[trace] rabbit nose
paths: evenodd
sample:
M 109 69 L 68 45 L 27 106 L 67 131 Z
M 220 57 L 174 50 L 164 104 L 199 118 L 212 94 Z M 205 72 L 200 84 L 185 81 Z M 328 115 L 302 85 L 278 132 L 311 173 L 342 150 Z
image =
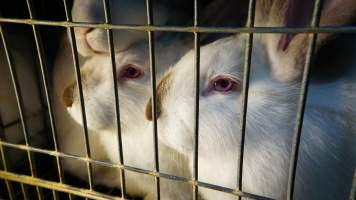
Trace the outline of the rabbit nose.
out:
M 63 91 L 62 99 L 64 103 L 65 106 L 68 107 L 72 107 L 74 100 L 74 95 L 75 83 L 73 83 L 71 84 L 65 88 L 64 93 Z

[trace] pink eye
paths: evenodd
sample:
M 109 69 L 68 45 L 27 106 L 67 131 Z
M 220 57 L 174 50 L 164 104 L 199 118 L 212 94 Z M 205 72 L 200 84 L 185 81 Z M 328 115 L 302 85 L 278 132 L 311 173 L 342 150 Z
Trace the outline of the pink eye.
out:
M 238 81 L 233 79 L 234 78 L 226 77 L 215 77 L 209 84 L 208 93 L 215 92 L 226 93 L 236 89 L 239 87 L 239 83 Z
M 143 75 L 143 71 L 136 66 L 131 64 L 127 64 L 129 65 L 125 66 L 120 74 L 121 74 L 120 76 L 124 78 L 131 79 L 135 79 L 141 77 Z
M 217 80 L 214 82 L 214 90 L 218 91 L 222 91 L 224 92 L 228 91 L 232 89 L 234 84 L 231 80 L 224 78 L 226 79 L 222 78 Z

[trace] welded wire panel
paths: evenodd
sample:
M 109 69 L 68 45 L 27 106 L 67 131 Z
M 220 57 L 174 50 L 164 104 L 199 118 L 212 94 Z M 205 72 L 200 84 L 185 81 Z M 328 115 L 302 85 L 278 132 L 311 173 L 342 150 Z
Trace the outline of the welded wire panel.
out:
M 11 55 L 8 46 L 6 33 L 2 24 L 0 22 L 0 32 L 3 45 L 5 52 L 6 57 L 10 71 L 11 76 L 12 84 L 14 88 L 15 94 L 16 99 L 19 113 L 22 129 L 25 141 L 26 146 L 30 145 L 28 129 L 27 123 L 25 119 L 23 101 L 21 97 L 21 92 L 16 72 L 16 70 L 13 64 Z M 27 156 L 29 163 L 29 165 L 31 176 L 36 176 L 36 170 L 35 163 L 33 157 L 33 156 L 30 151 L 27 151 Z M 42 199 L 42 196 L 40 188 L 37 188 L 37 191 L 38 199 Z M 24 193 L 24 194 L 26 198 L 26 193 Z
M 89 189 L 83 189 L 60 183 L 53 182 L 37 178 L 24 175 L 20 175 L 15 173 L 10 172 L 6 172 L 0 171 L 0 177 L 16 182 L 21 182 L 19 183 L 37 186 L 43 188 L 64 192 L 79 196 L 84 197 L 95 199 L 101 199 L 105 200 L 110 199 L 121 199 L 120 197 L 116 197 L 99 193 Z
M 92 199 L 120 199 L 120 198 L 100 193 L 93 190 L 92 169 L 92 163 L 120 169 L 122 195 L 125 199 L 125 170 L 150 175 L 156 180 L 157 199 L 160 199 L 160 178 L 190 183 L 194 189 L 193 199 L 198 199 L 198 187 L 208 188 L 242 197 L 257 199 L 268 199 L 268 198 L 244 192 L 242 187 L 244 139 L 246 124 L 246 117 L 248 97 L 249 78 L 253 33 L 310 33 L 310 39 L 304 71 L 296 126 L 295 130 L 288 187 L 288 198 L 293 199 L 294 186 L 303 118 L 308 87 L 310 66 L 313 60 L 313 54 L 318 33 L 352 32 L 356 33 L 356 27 L 347 26 L 339 27 L 318 27 L 322 0 L 316 1 L 313 15 L 312 26 L 300 28 L 276 27 L 253 27 L 255 0 L 250 0 L 248 14 L 248 22 L 246 27 L 237 28 L 219 27 L 199 27 L 199 0 L 194 0 L 194 25 L 189 27 L 167 26 L 154 26 L 152 19 L 152 4 L 151 0 L 146 0 L 147 12 L 147 25 L 129 25 L 111 24 L 110 11 L 108 0 L 103 0 L 105 17 L 105 23 L 92 23 L 72 22 L 67 0 L 63 0 L 67 21 L 61 22 L 34 19 L 31 7 L 31 1 L 27 0 L 28 9 L 30 14 L 30 19 L 20 19 L 0 18 L 1 26 L 1 35 L 11 72 L 20 112 L 20 122 L 23 127 L 26 141 L 25 145 L 13 144 L 0 140 L 0 149 L 4 170 L 0 172 L 0 178 L 5 180 L 8 192 L 12 194 L 11 181 L 22 182 L 21 187 L 24 198 L 28 197 L 26 184 L 52 189 L 54 199 L 60 199 L 57 191 L 66 192 L 70 194 Z M 115 108 L 120 160 L 119 164 L 97 161 L 90 158 L 90 151 L 88 139 L 88 131 L 85 113 L 85 105 L 82 89 L 78 56 L 74 31 L 74 27 L 106 28 L 112 65 L 112 72 L 114 85 L 117 89 L 115 53 L 112 29 L 146 31 L 148 35 L 149 55 L 151 71 L 152 99 L 153 133 L 155 156 L 155 166 L 153 171 L 131 167 L 124 164 L 121 136 L 120 113 L 118 90 L 114 90 L 116 107 Z M 244 79 L 242 92 L 243 100 L 242 104 L 241 131 L 242 136 L 240 149 L 238 186 L 236 190 L 198 181 L 198 158 L 199 136 L 199 101 L 200 47 L 199 43 L 200 33 L 248 33 L 245 51 L 244 70 Z M 154 45 L 154 31 L 181 32 L 193 33 L 194 39 L 195 65 L 195 120 L 194 160 L 193 175 L 192 179 L 172 175 L 159 172 L 158 144 L 156 102 L 156 83 Z M 48 78 L 40 35 L 38 31 L 38 26 L 51 26 L 66 27 L 70 38 L 77 83 L 81 106 L 86 152 L 86 157 L 81 157 L 58 152 L 56 137 L 55 124 L 53 118 L 53 111 L 50 94 L 48 90 Z M 47 103 L 51 132 L 55 146 L 54 151 L 31 147 L 27 137 L 27 127 L 23 117 L 20 91 L 17 85 L 16 73 L 11 64 L 11 59 L 7 45 L 2 23 L 16 24 L 26 24 L 31 26 L 35 40 L 37 53 L 40 63 L 41 76 Z M 89 180 L 89 190 L 66 185 L 63 180 L 59 158 L 70 158 L 86 162 Z M 35 177 L 35 171 L 31 157 L 32 152 L 55 156 L 60 177 L 59 183 Z M 2 147 L 9 147 L 24 150 L 28 153 L 32 176 L 20 175 L 6 171 L 6 156 Z M 355 182 L 349 198 L 354 198 L 355 192 Z M 41 191 L 37 190 L 40 199 Z

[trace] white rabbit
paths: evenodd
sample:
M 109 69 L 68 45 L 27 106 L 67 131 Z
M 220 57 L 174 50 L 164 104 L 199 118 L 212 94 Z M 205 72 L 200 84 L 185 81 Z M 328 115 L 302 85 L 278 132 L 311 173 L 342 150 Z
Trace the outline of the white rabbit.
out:
M 346 199 L 349 191 L 356 162 L 356 111 L 353 106 L 356 96 L 353 92 L 356 88 L 355 80 L 349 82 L 341 81 L 321 85 L 315 84 L 311 85 L 309 98 L 305 118 L 299 158 L 295 192 L 297 199 Z M 232 188 L 237 188 L 237 161 L 239 157 L 238 151 L 240 144 L 241 87 L 243 70 L 244 38 L 240 36 L 228 37 L 201 48 L 200 82 L 199 163 L 199 180 L 205 182 Z M 297 84 L 284 84 L 273 81 L 269 76 L 270 63 L 263 45 L 255 38 L 252 59 L 252 67 L 249 94 L 243 175 L 243 190 L 273 198 L 285 199 L 292 136 L 296 114 L 299 88 Z M 190 52 L 179 61 L 170 72 L 165 75 L 157 88 L 159 133 L 163 142 L 188 156 L 192 156 L 194 137 L 194 52 Z M 204 199 L 234 199 L 223 194 L 206 189 L 200 188 Z M 150 120 L 151 107 L 148 103 L 147 116 Z
M 40 89 L 37 81 L 35 55 L 31 53 L 35 51 L 31 38 L 27 36 L 25 31 L 21 29 L 10 30 L 7 39 L 8 47 L 14 69 L 15 69 L 19 87 L 21 94 L 20 98 L 22 98 L 24 117 L 27 124 L 29 140 L 30 145 L 37 147 L 44 144 L 45 140 L 44 136 L 40 134 L 44 129 L 43 111 L 40 96 Z M 3 127 L 2 139 L 8 142 L 18 144 L 25 144 L 24 136 L 14 89 L 12 82 L 9 66 L 5 54 L 3 43 L 0 41 L 0 120 Z M 11 169 L 12 167 L 19 166 L 20 161 L 26 159 L 24 157 L 25 153 L 20 153 L 10 148 L 5 148 L 8 162 L 8 168 Z
M 67 111 L 66 107 L 63 103 L 63 94 L 66 88 L 73 83 L 74 75 L 70 45 L 63 40 L 61 49 L 56 61 L 54 73 L 54 98 L 60 150 L 66 153 L 85 156 L 84 139 L 82 133 L 84 128 L 72 119 Z M 78 50 L 81 60 L 80 65 L 90 66 L 88 68 L 99 67 L 103 60 L 108 71 L 109 67 L 110 56 L 102 53 L 108 53 L 106 31 L 103 29 L 79 28 L 75 28 L 75 32 Z M 111 12 L 112 23 L 117 24 L 146 24 L 146 6 L 144 1 L 128 1 L 122 0 L 120 1 L 109 1 Z M 72 11 L 73 21 L 78 22 L 104 23 L 104 16 L 103 1 L 99 0 L 75 0 Z M 135 31 L 122 31 L 114 30 L 114 40 L 115 50 L 120 51 L 125 51 L 135 43 L 142 40 L 146 41 L 147 33 Z M 94 183 L 101 184 L 111 187 L 118 187 L 120 182 L 115 178 L 101 178 L 104 177 L 118 177 L 118 171 L 94 165 Z M 97 142 L 101 136 L 93 133 L 96 131 L 90 129 L 89 139 L 92 158 L 99 160 L 107 160 L 108 156 L 101 143 Z M 64 169 L 87 181 L 87 174 L 84 163 L 71 159 L 62 159 Z M 165 15 L 166 12 L 161 5 L 154 5 L 153 11 L 160 13 L 154 16 L 155 23 L 165 23 L 167 19 Z M 138 55 L 148 53 L 142 48 L 135 52 L 135 56 L 140 60 Z M 90 59 L 86 56 L 95 56 L 100 54 L 98 57 Z M 105 74 L 106 78 L 110 78 L 111 74 Z M 115 138 L 110 138 L 110 142 L 114 142 Z M 129 55 L 129 53 L 123 53 L 123 55 Z M 104 85 L 111 81 L 105 81 Z M 97 107 L 98 110 L 105 108 Z M 114 121 L 104 123 L 114 123 Z M 148 79 L 143 80 L 148 82 Z M 103 74 L 97 75 L 102 76 Z
M 116 54 L 117 75 L 120 107 L 121 126 L 123 145 L 124 161 L 126 165 L 149 170 L 154 170 L 154 160 L 152 127 L 145 119 L 145 108 L 147 100 L 151 94 L 150 77 L 150 68 L 148 60 L 148 48 L 146 43 L 138 43 L 127 50 Z M 115 112 L 114 90 L 112 76 L 111 58 L 107 55 L 98 54 L 86 60 L 81 70 L 85 107 L 91 147 L 93 157 L 100 160 L 108 160 L 114 163 L 119 163 L 118 145 Z M 76 83 L 74 82 L 72 66 L 68 63 L 70 55 L 63 55 L 58 60 L 55 75 L 56 110 L 59 114 L 58 126 L 60 133 L 60 147 L 63 151 L 83 156 L 85 152 L 82 130 L 82 122 L 79 98 Z M 173 42 L 157 42 L 156 47 L 157 81 L 160 74 L 173 63 L 190 48 L 191 44 L 179 38 Z M 126 171 L 126 183 L 128 195 L 144 197 L 148 199 L 155 199 L 155 193 L 154 180 L 152 176 Z M 186 159 L 169 148 L 160 144 L 160 167 L 161 171 L 181 176 L 189 177 L 188 167 L 184 168 L 178 167 L 184 165 Z M 190 195 L 189 191 L 191 187 L 187 184 L 176 183 L 161 179 L 162 199 L 188 199 Z M 120 187 L 119 176 L 119 171 L 102 170 L 99 168 L 93 171 L 98 183 L 113 187 Z M 79 163 L 67 160 L 63 167 L 78 176 L 86 179 L 86 169 L 78 170 Z M 176 185 L 182 189 L 175 188 L 171 186 Z
M 297 100 L 299 96 L 299 85 L 293 82 L 281 83 L 270 77 L 270 71 L 279 80 L 294 80 L 299 78 L 305 61 L 305 51 L 307 44 L 306 36 L 301 34 L 287 39 L 280 35 L 267 34 L 254 37 L 251 76 L 249 94 L 242 190 L 273 198 L 285 199 L 292 137 L 297 108 Z M 353 103 L 356 99 L 355 90 L 355 68 L 350 76 L 334 82 L 321 84 L 311 83 L 301 143 L 295 190 L 296 199 L 347 199 L 356 163 L 356 132 L 355 121 L 356 113 Z M 201 48 L 200 58 L 199 163 L 199 180 L 205 182 L 232 188 L 237 188 L 237 177 L 240 140 L 241 91 L 243 70 L 244 40 L 243 36 L 235 36 L 212 43 Z M 194 136 L 194 52 L 189 52 L 164 77 L 157 88 L 159 132 L 163 143 L 178 150 L 192 159 Z M 325 2 L 321 24 L 347 23 L 355 6 L 351 1 Z M 258 26 L 264 26 L 275 19 L 284 18 L 277 12 L 268 12 L 270 8 L 284 10 L 287 6 L 286 1 L 257 1 L 256 21 Z M 199 188 L 204 199 L 234 199 L 234 197 L 204 188 Z M 342 18 L 334 11 L 346 7 L 342 2 L 349 4 Z M 151 106 L 148 102 L 146 113 L 147 118 L 151 120 Z M 320 35 L 318 45 L 328 39 L 330 35 Z M 263 18 L 264 14 L 271 16 Z M 262 19 L 268 19 L 264 23 Z M 348 65 L 354 66 L 354 62 Z
M 143 129 L 145 133 L 153 129 L 143 127 L 147 126 L 137 120 L 144 122 L 144 109 L 146 101 L 150 95 L 148 54 L 147 45 L 138 43 L 146 43 L 146 32 L 120 31 L 114 30 L 114 40 L 115 50 L 121 52 L 117 54 L 118 71 L 127 69 L 132 71 L 131 67 L 142 67 L 141 72 L 145 75 L 138 77 L 136 81 L 124 80 L 118 81 L 130 84 L 120 84 L 120 99 L 121 121 L 123 136 L 125 164 L 146 168 L 153 169 L 153 151 L 152 134 L 140 133 Z M 110 57 L 102 52 L 108 54 L 106 32 L 102 29 L 75 28 L 79 54 L 86 57 L 83 61 L 83 74 L 91 74 L 88 76 L 84 75 L 86 82 L 96 85 L 92 88 L 85 88 L 92 96 L 85 99 L 89 129 L 90 145 L 93 158 L 100 160 L 110 159 L 115 164 L 119 160 L 115 126 L 113 88 L 111 78 Z M 59 121 L 57 122 L 59 129 L 61 151 L 78 155 L 85 155 L 83 136 L 77 133 L 82 133 L 82 126 L 72 121 L 62 102 L 64 91 L 69 91 L 69 96 L 77 91 L 73 87 L 73 70 L 71 64 L 69 47 L 65 47 L 58 59 L 55 69 L 54 77 L 56 109 Z M 143 1 L 132 1 L 128 2 L 123 1 L 110 1 L 113 24 L 146 24 L 145 5 Z M 189 48 L 187 44 L 176 42 L 169 45 L 171 39 L 159 39 L 158 50 L 156 57 L 156 64 L 158 75 L 168 68 L 172 64 Z M 102 1 L 89 1 L 75 0 L 72 12 L 74 21 L 89 22 L 104 22 L 104 14 Z M 168 23 L 167 20 L 177 20 L 183 22 L 188 14 L 170 10 L 166 7 L 174 7 L 170 4 L 178 5 L 182 2 L 174 2 L 162 0 L 157 4 L 153 3 L 154 24 L 161 24 Z M 113 187 L 119 187 L 119 180 L 101 177 L 118 177 L 117 172 L 98 167 L 94 171 L 94 182 Z M 88 179 L 83 164 L 69 159 L 63 160 L 65 169 L 84 179 Z M 75 104 L 67 110 L 81 124 L 80 108 L 77 99 Z M 163 160 L 171 154 L 169 148 L 160 145 L 160 152 L 166 152 L 159 156 Z M 179 173 L 174 169 L 164 169 L 167 167 L 160 165 L 161 171 L 170 173 L 174 172 L 178 175 L 187 176 L 187 172 Z M 143 163 L 142 152 L 152 156 L 147 163 Z M 139 151 L 125 151 L 125 145 L 127 149 L 143 146 Z M 177 158 L 169 159 L 175 162 L 181 162 L 181 158 L 176 154 Z M 162 191 L 171 189 L 170 184 Z M 218 18 L 222 21 L 228 16 Z M 210 7 L 206 14 L 213 11 Z M 138 191 L 128 192 L 135 195 Z M 165 16 L 168 11 L 171 17 Z M 162 186 L 166 186 L 162 178 Z M 187 193 L 180 198 L 186 198 Z M 94 87 L 95 94 L 91 92 Z M 99 86 L 102 90 L 96 90 Z M 220 22 L 216 19 L 215 24 Z M 158 31 L 155 36 L 160 35 Z M 144 187 L 154 187 L 148 185 Z M 179 193 L 179 190 L 173 192 Z M 80 166 L 82 170 L 78 170 Z M 65 90 L 70 85 L 69 89 Z

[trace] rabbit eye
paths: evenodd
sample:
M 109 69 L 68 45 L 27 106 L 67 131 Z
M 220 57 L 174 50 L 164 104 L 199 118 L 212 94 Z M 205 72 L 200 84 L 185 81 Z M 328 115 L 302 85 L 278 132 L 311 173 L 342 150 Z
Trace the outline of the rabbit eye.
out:
M 211 92 L 215 92 L 226 93 L 234 90 L 238 88 L 239 84 L 239 82 L 238 81 L 233 79 L 234 78 L 226 77 L 217 77 L 210 81 L 209 86 L 209 90 L 208 88 L 209 93 Z
M 123 67 L 123 69 L 120 76 L 123 78 L 130 79 L 135 79 L 139 78 L 144 74 L 142 70 L 136 66 L 131 64 L 126 65 L 128 66 Z
M 233 82 L 231 80 L 227 79 L 219 79 L 214 82 L 214 90 L 219 91 L 227 91 L 231 90 L 233 86 Z

